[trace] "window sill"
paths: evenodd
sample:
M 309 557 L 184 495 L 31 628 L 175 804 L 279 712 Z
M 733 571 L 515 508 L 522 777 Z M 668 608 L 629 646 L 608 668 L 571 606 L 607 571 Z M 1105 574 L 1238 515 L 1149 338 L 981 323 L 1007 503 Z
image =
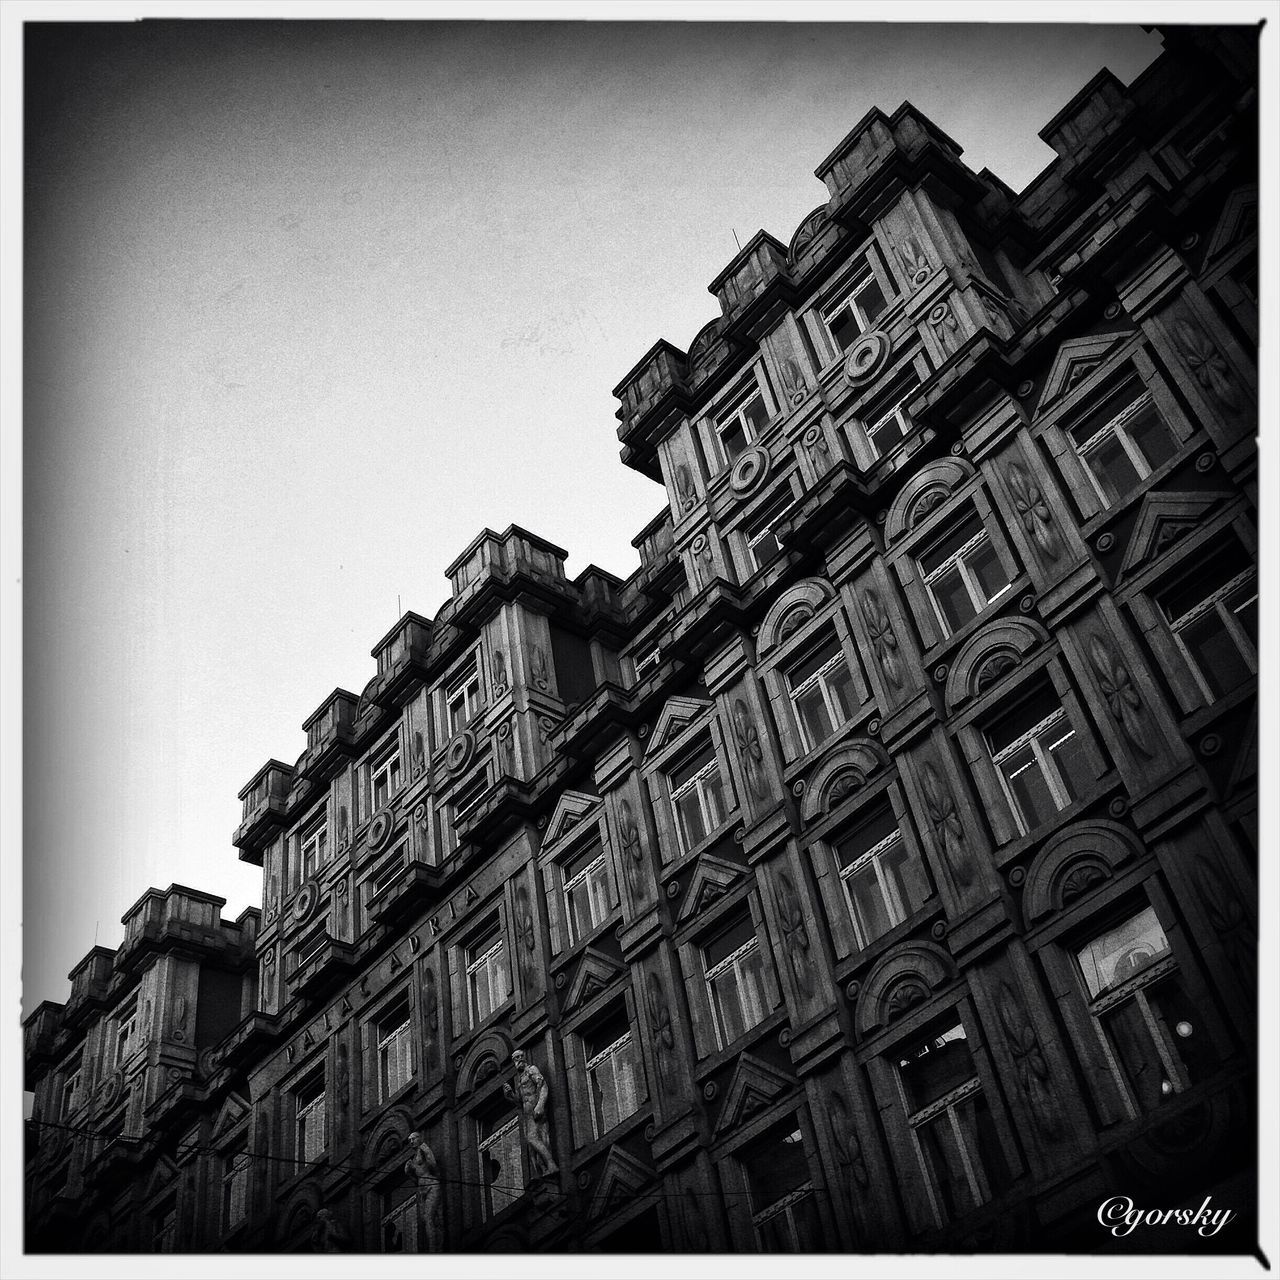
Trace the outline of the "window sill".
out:
M 1020 572 L 1011 579 L 1008 588 L 982 610 L 957 630 L 927 646 L 922 653 L 922 665 L 926 670 L 946 662 L 976 633 L 1006 611 L 1017 612 L 1017 601 L 1031 591 L 1028 577 L 1025 572 Z
M 756 1041 L 761 1040 L 778 1031 L 788 1020 L 788 1012 L 785 1003 L 781 1003 L 768 1016 L 728 1044 L 716 1050 L 697 1062 L 694 1073 L 695 1079 L 700 1081 L 726 1064 Z
M 660 877 L 664 885 L 691 865 L 694 861 L 705 853 L 712 852 L 726 840 L 732 838 L 732 833 L 744 820 L 744 815 L 736 808 L 730 818 L 716 828 L 688 851 L 680 852 L 676 858 L 661 868 Z
M 574 1149 L 573 1163 L 580 1166 L 602 1154 L 611 1146 L 630 1135 L 633 1131 L 641 1128 L 652 1119 L 653 1113 L 650 1098 L 646 1097 L 637 1110 L 591 1141 Z
M 553 972 L 564 968 L 607 933 L 616 928 L 623 922 L 620 906 L 615 906 L 608 917 L 580 939 L 564 948 L 554 956 L 551 967 Z
M 513 993 L 484 1020 L 466 1028 L 455 1036 L 454 1043 L 455 1050 L 464 1045 L 512 1013 L 515 1007 L 515 998 Z
M 1119 781 L 1116 773 L 1109 771 L 1096 781 L 1095 785 L 1088 793 L 1057 812 L 1030 830 L 995 846 L 994 855 L 997 869 L 1002 869 L 1025 853 L 1028 849 L 1042 844 L 1051 833 L 1078 820 L 1089 810 L 1099 805 L 1109 794 L 1117 789 Z
M 942 918 L 943 905 L 936 889 L 916 911 L 901 922 L 869 942 L 862 948 L 850 951 L 843 959 L 838 959 L 834 969 L 838 987 L 843 987 L 850 977 L 869 967 L 883 954 L 918 931 L 922 931 L 936 917 Z

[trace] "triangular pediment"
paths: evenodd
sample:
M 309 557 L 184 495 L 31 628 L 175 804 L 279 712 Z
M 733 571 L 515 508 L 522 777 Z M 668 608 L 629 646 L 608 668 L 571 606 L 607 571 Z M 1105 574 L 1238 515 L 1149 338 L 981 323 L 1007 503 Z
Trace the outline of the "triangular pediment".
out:
M 725 1099 L 716 1127 L 717 1133 L 734 1128 L 767 1106 L 793 1086 L 795 1082 L 792 1078 L 749 1053 L 744 1053 L 739 1059 L 725 1095 Z
M 598 950 L 589 947 L 583 954 L 566 994 L 565 1011 L 570 1010 L 589 1000 L 607 988 L 622 972 L 621 966 Z
M 609 1152 L 588 1209 L 588 1216 L 592 1219 L 606 1215 L 619 1204 L 632 1200 L 655 1175 L 654 1170 L 636 1157 L 619 1146 L 614 1146 Z
M 213 1128 L 212 1134 L 215 1144 L 241 1124 L 249 1114 L 250 1109 L 249 1102 L 233 1091 L 224 1102 L 219 1112 Z
M 1121 568 L 1121 576 L 1127 575 L 1139 566 L 1157 557 L 1176 541 L 1202 527 L 1207 514 L 1229 496 L 1218 492 L 1153 492 L 1146 495 L 1133 529 Z
M 1256 229 L 1257 219 L 1258 191 L 1256 187 L 1250 186 L 1237 189 L 1227 199 L 1206 251 L 1206 265 L 1228 250 L 1239 240 Z
M 715 857 L 704 853 L 697 864 L 686 888 L 677 917 L 679 923 L 698 915 L 725 894 L 742 873 L 742 868 L 735 864 Z
M 687 698 L 678 696 L 668 700 L 658 717 L 645 755 L 651 756 L 661 751 L 677 739 L 691 723 L 710 709 L 713 704 L 708 700 Z
M 176 1187 L 179 1171 L 177 1167 L 168 1157 L 161 1155 L 158 1160 L 147 1181 L 144 1196 L 148 1200 Z
M 1130 336 L 1123 331 L 1076 338 L 1063 343 L 1051 367 L 1040 398 L 1037 414 L 1041 413 L 1064 394 L 1074 388 L 1100 366 L 1111 351 Z
M 543 841 L 544 845 L 555 843 L 566 836 L 581 823 L 590 811 L 601 803 L 600 797 L 596 795 L 577 791 L 566 791 L 559 800 L 548 824 Z

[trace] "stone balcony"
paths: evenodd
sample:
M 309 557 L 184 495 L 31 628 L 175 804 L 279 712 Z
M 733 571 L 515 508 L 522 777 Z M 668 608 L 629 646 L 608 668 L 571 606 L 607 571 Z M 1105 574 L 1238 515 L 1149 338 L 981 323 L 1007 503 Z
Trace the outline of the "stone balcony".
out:
M 133 972 L 150 953 L 177 947 L 217 957 L 234 956 L 242 947 L 239 927 L 222 924 L 220 913 L 226 899 L 179 885 L 171 885 L 168 890 L 149 889 L 122 918 L 126 935 L 116 954 L 116 968 L 124 973 Z
M 365 902 L 370 918 L 383 925 L 393 925 L 438 898 L 442 871 L 416 859 L 411 859 L 405 864 L 397 867 L 378 884 L 377 891 Z
M 687 359 L 685 353 L 665 340 L 659 340 L 614 389 L 612 394 L 621 402 L 616 414 L 621 424 L 616 433 L 624 446 L 622 460 L 661 484 L 662 477 L 654 448 L 657 430 L 673 411 L 682 412 L 692 408 L 692 399 L 687 379 Z
M 23 1023 L 24 1043 L 24 1063 L 28 1078 L 37 1074 L 56 1057 L 56 1045 L 62 1026 L 63 1004 L 46 1001 L 41 1003 Z
M 326 776 L 340 762 L 350 757 L 355 752 L 355 734 L 354 725 L 358 700 L 357 696 L 343 689 L 336 689 L 317 710 L 302 724 L 307 736 L 307 747 L 297 763 L 297 773 L 308 781 Z
M 95 946 L 69 975 L 72 985 L 71 994 L 64 1008 L 63 1019 L 65 1025 L 78 1024 L 88 1013 L 106 1006 L 115 963 L 115 952 L 105 947 Z
M 428 619 L 409 610 L 370 652 L 377 664 L 377 673 L 362 695 L 362 702 L 368 700 L 388 709 L 397 709 L 416 682 L 428 675 L 433 623 Z
M 265 764 L 238 795 L 242 803 L 242 820 L 232 836 L 232 844 L 239 849 L 241 860 L 260 866 L 262 862 L 262 846 L 268 842 L 285 819 L 289 791 L 292 783 L 293 771 L 290 766 L 273 759 Z
M 356 966 L 356 950 L 354 946 L 327 933 L 297 966 L 287 980 L 292 992 L 310 999 L 318 998 L 339 985 Z
M 500 604 L 520 596 L 540 601 L 554 609 L 560 606 L 568 593 L 568 583 L 564 572 L 565 550 L 516 525 L 511 525 L 500 535 L 486 528 L 446 570 L 452 584 L 453 622 L 460 627 L 477 626 Z

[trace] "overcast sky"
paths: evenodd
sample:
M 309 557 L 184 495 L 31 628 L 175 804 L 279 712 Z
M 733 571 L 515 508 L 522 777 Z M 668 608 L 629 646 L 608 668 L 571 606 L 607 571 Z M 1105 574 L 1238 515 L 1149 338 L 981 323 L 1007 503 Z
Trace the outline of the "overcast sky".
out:
M 1053 156 L 1035 133 L 1104 64 L 1127 82 L 1158 53 L 1158 38 L 1133 27 L 289 23 L 224 22 L 36 29 L 28 65 L 25 469 L 25 751 L 24 1006 L 67 996 L 66 973 L 94 944 L 117 945 L 121 916 L 148 886 L 183 882 L 227 897 L 226 918 L 259 901 L 260 872 L 239 863 L 229 838 L 241 815 L 235 794 L 269 756 L 292 762 L 306 745 L 300 725 L 336 685 L 358 692 L 374 672 L 369 650 L 407 608 L 432 616 L 445 598 L 444 567 L 481 528 L 520 523 L 568 549 L 570 574 L 593 562 L 623 577 L 638 566 L 630 541 L 663 504 L 662 490 L 620 464 L 611 389 L 660 335 L 683 347 L 716 312 L 707 284 L 761 226 L 784 242 L 827 193 L 812 170 L 866 111 L 910 100 L 964 147 L 966 161 L 1021 189 Z

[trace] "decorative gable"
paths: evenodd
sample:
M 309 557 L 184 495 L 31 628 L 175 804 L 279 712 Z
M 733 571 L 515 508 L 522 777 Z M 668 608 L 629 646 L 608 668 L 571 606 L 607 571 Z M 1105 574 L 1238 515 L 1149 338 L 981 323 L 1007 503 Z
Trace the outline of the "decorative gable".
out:
M 178 1168 L 167 1156 L 161 1155 L 158 1159 L 147 1182 L 143 1199 L 148 1200 L 165 1192 L 173 1190 L 177 1185 L 179 1174 Z
M 1126 576 L 1144 563 L 1157 557 L 1174 542 L 1203 526 L 1206 514 L 1230 496 L 1215 492 L 1167 492 L 1153 491 L 1146 495 L 1133 529 L 1121 568 L 1121 577 Z
M 739 1059 L 726 1093 L 725 1101 L 716 1125 L 716 1134 L 735 1128 L 794 1086 L 795 1080 L 749 1053 L 744 1053 Z
M 570 833 L 575 827 L 581 823 L 590 811 L 601 803 L 600 796 L 576 791 L 565 791 L 558 802 L 547 826 L 543 841 L 544 845 L 554 844 Z
M 698 915 L 725 894 L 742 873 L 742 867 L 705 853 L 698 861 L 684 894 L 677 916 L 677 922 L 683 922 Z
M 219 1112 L 213 1128 L 212 1137 L 215 1144 L 224 1138 L 233 1130 L 249 1115 L 250 1109 L 249 1102 L 237 1093 L 231 1092 Z
M 589 1000 L 607 988 L 622 972 L 622 967 L 598 950 L 588 947 L 583 954 L 575 975 L 566 993 L 565 1010 L 570 1010 Z
M 633 1199 L 647 1183 L 655 1177 L 655 1171 L 636 1157 L 616 1144 L 609 1152 L 588 1209 L 588 1217 L 592 1219 L 606 1215 L 620 1204 Z
M 650 739 L 646 756 L 656 755 L 673 742 L 700 716 L 714 706 L 710 701 L 677 696 L 668 700 L 659 716 Z
M 1256 228 L 1258 196 L 1257 187 L 1250 186 L 1234 190 L 1227 199 L 1206 251 L 1205 263 L 1210 263 L 1229 249 L 1239 240 Z
M 1036 415 L 1043 412 L 1056 400 L 1074 387 L 1097 368 L 1114 348 L 1129 337 L 1128 333 L 1116 332 L 1073 339 L 1063 343 L 1058 352 L 1043 388 Z

